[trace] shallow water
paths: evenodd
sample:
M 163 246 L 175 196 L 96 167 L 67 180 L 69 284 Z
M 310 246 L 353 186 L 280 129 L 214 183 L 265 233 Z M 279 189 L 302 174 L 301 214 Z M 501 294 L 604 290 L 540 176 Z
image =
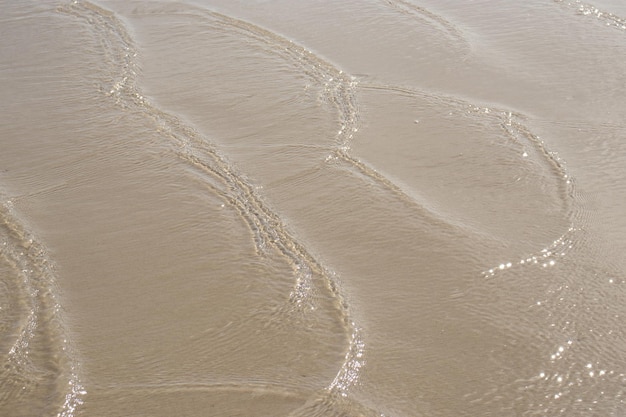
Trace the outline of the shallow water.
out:
M 195 0 L 178 2 L 158 1 L 1 2 L 0 107 L 0 416 L 97 416 L 279 416 L 622 416 L 626 398 L 626 342 L 622 318 L 626 313 L 626 219 L 626 104 L 625 98 L 626 12 L 622 2 L 536 1 L 529 2 L 380 0 L 329 2 Z

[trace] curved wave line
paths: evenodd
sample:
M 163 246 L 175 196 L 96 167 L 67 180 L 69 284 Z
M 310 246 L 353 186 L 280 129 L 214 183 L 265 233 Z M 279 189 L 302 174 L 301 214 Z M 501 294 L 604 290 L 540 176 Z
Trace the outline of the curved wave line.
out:
M 579 208 L 574 204 L 575 184 L 573 179 L 566 169 L 565 161 L 555 152 L 548 149 L 545 143 L 524 124 L 509 113 L 505 117 L 501 127 L 510 139 L 521 143 L 524 147 L 524 141 L 538 151 L 548 163 L 553 173 L 559 180 L 559 186 L 564 213 L 569 223 L 568 229 L 560 236 L 547 246 L 514 262 L 508 261 L 502 263 L 483 272 L 484 277 L 493 277 L 499 272 L 517 266 L 536 265 L 544 268 L 553 266 L 572 249 L 577 240 L 577 236 L 581 229 L 580 223 L 582 215 Z
M 436 223 L 439 227 L 447 229 L 451 232 L 457 233 L 462 230 L 467 235 L 491 237 L 488 233 L 473 227 L 458 220 L 449 215 L 444 215 L 440 214 L 438 209 L 419 199 L 399 184 L 380 172 L 368 162 L 350 155 L 347 151 L 338 148 L 329 159 L 337 159 L 347 164 L 350 169 L 358 172 L 381 187 L 397 197 L 398 199 L 412 208 L 419 210 L 421 215 L 429 218 L 431 222 Z
M 556 152 L 550 151 L 543 140 L 533 132 L 524 122 L 525 116 L 517 112 L 491 106 L 478 105 L 456 97 L 450 97 L 400 86 L 369 84 L 360 84 L 361 88 L 376 90 L 390 91 L 411 96 L 415 96 L 459 109 L 478 117 L 485 118 L 496 121 L 504 133 L 507 139 L 519 145 L 522 149 L 533 150 L 544 160 L 546 165 L 556 179 L 564 214 L 568 221 L 569 225 L 566 231 L 549 245 L 515 262 L 511 261 L 505 261 L 494 267 L 489 268 L 481 273 L 486 277 L 493 277 L 499 272 L 517 265 L 539 264 L 544 267 L 552 266 L 558 258 L 564 256 L 576 242 L 576 236 L 580 229 L 581 214 L 579 209 L 574 203 L 575 187 L 574 180 L 568 172 L 565 163 Z M 375 172 L 369 175 L 378 180 Z M 393 190 L 393 183 L 385 185 Z
M 204 9 L 197 9 L 195 14 L 187 12 L 178 12 L 177 15 L 190 14 L 196 17 L 209 16 L 230 30 L 237 30 L 244 35 L 270 47 L 266 52 L 276 54 L 298 66 L 304 74 L 311 78 L 323 87 L 325 98 L 336 108 L 340 127 L 335 136 L 338 147 L 349 147 L 349 143 L 358 129 L 359 114 L 356 99 L 356 88 L 358 84 L 357 78 L 349 75 L 318 55 L 298 44 L 273 32 L 248 22 L 225 15 L 217 12 Z
M 622 30 L 626 30 L 626 19 L 610 12 L 606 12 L 589 3 L 586 3 L 580 0 L 569 1 L 563 0 L 553 0 L 556 2 L 564 5 L 571 9 L 575 9 L 578 15 L 594 17 L 598 20 L 602 22 L 607 26 Z
M 329 392 L 340 390 L 345 393 L 355 381 L 354 372 L 344 372 L 344 369 L 355 369 L 363 364 L 364 346 L 362 342 L 355 346 L 356 340 L 361 340 L 361 330 L 351 318 L 348 305 L 335 275 L 314 258 L 303 245 L 296 240 L 279 218 L 262 199 L 255 189 L 207 139 L 175 117 L 153 106 L 141 93 L 136 81 L 138 71 L 134 59 L 137 54 L 132 41 L 123 24 L 113 13 L 86 1 L 75 1 L 58 10 L 80 18 L 102 38 L 102 45 L 113 69 L 109 86 L 102 89 L 105 94 L 112 97 L 120 106 L 137 111 L 154 120 L 157 127 L 175 146 L 177 155 L 200 171 L 222 182 L 223 187 L 214 187 L 224 199 L 234 206 L 253 231 L 258 251 L 262 254 L 266 245 L 274 247 L 290 261 L 296 277 L 296 286 L 290 298 L 300 308 L 304 307 L 310 295 L 311 282 L 313 274 L 320 276 L 335 299 L 336 307 L 350 335 L 347 357 L 333 382 L 328 388 Z M 352 109 L 353 99 L 344 100 L 343 96 L 349 93 L 349 87 L 353 81 L 324 60 L 316 58 L 314 54 L 286 39 L 250 23 L 213 12 L 206 11 L 211 17 L 230 27 L 238 28 L 269 44 L 281 46 L 276 49 L 309 64 L 310 72 L 318 78 L 322 74 L 329 97 L 340 110 L 340 120 L 342 127 L 337 135 L 338 142 L 344 142 L 350 136 L 345 127 L 356 123 L 357 115 Z M 334 382 L 345 379 L 343 375 L 350 375 L 350 379 L 341 384 Z
M 387 4 L 403 13 L 417 18 L 439 28 L 439 30 L 447 34 L 449 38 L 461 44 L 465 49 L 469 49 L 470 47 L 467 41 L 458 28 L 438 14 L 434 13 L 423 7 L 414 4 L 405 0 L 382 0 Z
M 37 374 L 54 376 L 48 380 L 53 381 L 54 391 L 48 394 L 50 399 L 56 397 L 57 401 L 50 402 L 50 407 L 57 408 L 57 417 L 72 417 L 77 409 L 83 402 L 82 398 L 86 393 L 79 377 L 79 364 L 69 337 L 58 296 L 57 279 L 53 270 L 52 263 L 43 244 L 29 231 L 14 211 L 12 202 L 4 199 L 0 206 L 0 237 L 2 241 L 0 248 L 0 255 L 12 265 L 16 272 L 16 276 L 28 300 L 28 316 L 7 356 L 7 363 L 1 373 L 9 372 L 24 383 L 24 390 L 28 384 L 36 384 Z M 46 347 L 53 352 L 43 352 L 41 356 L 34 357 L 34 352 L 39 349 L 33 345 L 36 333 L 45 338 Z M 51 363 L 39 363 L 42 359 Z

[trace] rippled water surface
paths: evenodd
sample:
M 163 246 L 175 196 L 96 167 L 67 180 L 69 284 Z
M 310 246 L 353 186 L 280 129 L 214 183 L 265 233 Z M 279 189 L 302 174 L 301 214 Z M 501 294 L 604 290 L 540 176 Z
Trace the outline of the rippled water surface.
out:
M 58 1 L 0 1 L 0 403 L 1 416 L 395 416 L 623 416 L 626 412 L 626 219 L 626 68 L 626 9 L 622 1 L 550 1 L 312 0 Z

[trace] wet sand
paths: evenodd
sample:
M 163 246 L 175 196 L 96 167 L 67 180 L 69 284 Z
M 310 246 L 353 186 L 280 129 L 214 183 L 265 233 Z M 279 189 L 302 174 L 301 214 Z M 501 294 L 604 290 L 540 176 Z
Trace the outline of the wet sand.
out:
M 537 1 L 526 2 L 381 0 L 326 2 L 196 0 L 180 2 L 136 1 L 1 2 L 0 75 L 0 401 L 0 414 L 8 416 L 496 416 L 621 416 L 626 393 L 626 343 L 622 321 L 626 311 L 626 217 L 626 103 L 625 99 L 626 11 L 621 2 Z

